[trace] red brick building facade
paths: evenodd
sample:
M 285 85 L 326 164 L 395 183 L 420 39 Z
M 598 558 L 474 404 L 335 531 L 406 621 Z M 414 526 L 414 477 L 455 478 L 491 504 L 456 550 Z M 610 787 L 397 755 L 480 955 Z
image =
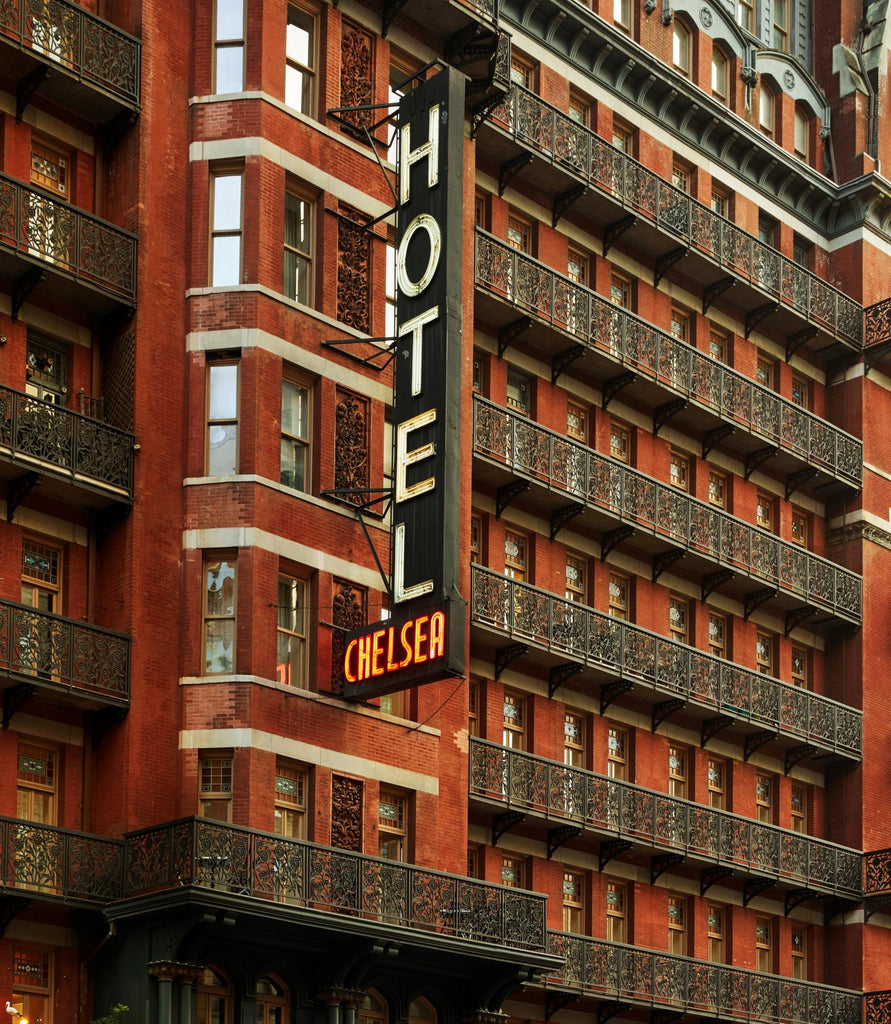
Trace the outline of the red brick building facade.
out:
M 891 538 L 889 235 L 884 9 L 812 0 L 546 0 L 218 1 L 213 4 L 15 0 L 0 8 L 0 758 L 0 974 L 10 1003 L 35 1024 L 87 1023 L 120 1002 L 150 1024 L 361 1024 L 401 1022 L 753 1020 L 882 1024 L 889 1016 L 891 933 L 885 666 Z M 460 483 L 443 494 L 461 539 L 452 588 L 464 603 L 464 673 L 364 701 L 351 700 L 344 659 L 350 631 L 398 616 L 391 554 L 399 497 L 393 394 L 397 295 L 399 100 L 448 67 L 461 74 L 466 103 L 439 113 L 451 176 L 462 214 L 445 247 L 462 265 L 439 305 L 460 328 L 460 365 L 447 375 L 462 400 L 448 443 L 461 452 Z M 464 141 L 445 142 L 457 117 Z

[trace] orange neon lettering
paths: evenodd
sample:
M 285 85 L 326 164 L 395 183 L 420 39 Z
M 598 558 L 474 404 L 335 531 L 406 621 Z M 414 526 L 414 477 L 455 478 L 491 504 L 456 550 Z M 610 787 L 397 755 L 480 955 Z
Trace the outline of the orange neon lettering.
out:
M 357 676 L 359 681 L 363 680 L 369 677 L 370 673 L 370 658 L 371 650 L 370 637 L 364 636 L 358 639 L 358 659 Z
M 403 624 L 400 634 L 400 640 L 404 652 L 404 656 L 399 664 L 400 669 L 406 667 L 412 661 L 412 648 L 410 642 L 407 637 L 410 630 L 413 624 L 413 620 L 410 620 Z
M 387 671 L 390 672 L 395 670 L 399 667 L 398 663 L 393 661 L 393 654 L 395 631 L 394 627 L 390 626 L 387 631 Z
M 415 620 L 415 630 L 414 659 L 416 663 L 426 661 L 428 656 L 422 645 L 427 641 L 427 634 L 424 628 L 429 620 L 430 616 L 422 616 Z
M 430 628 L 430 651 L 429 656 L 431 660 L 444 656 L 445 622 L 444 612 L 438 611 L 432 614 Z
M 381 642 L 386 630 L 377 630 L 372 634 L 373 646 L 373 657 L 371 671 L 372 676 L 379 676 L 384 674 L 384 669 L 381 663 L 384 653 L 383 647 Z
M 346 680 L 351 683 L 357 682 L 356 677 L 352 672 L 350 666 L 351 656 L 354 648 L 358 646 L 358 641 L 354 639 L 349 643 L 344 656 L 344 675 Z

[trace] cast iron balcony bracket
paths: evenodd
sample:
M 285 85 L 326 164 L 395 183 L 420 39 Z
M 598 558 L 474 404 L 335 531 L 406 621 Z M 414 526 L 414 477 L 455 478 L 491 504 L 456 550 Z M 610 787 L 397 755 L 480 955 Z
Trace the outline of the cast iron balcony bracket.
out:
M 764 442 L 755 461 L 749 460 L 748 473 L 778 449 L 858 490 L 862 483 L 862 441 L 693 346 L 652 325 L 624 307 L 612 303 L 595 292 L 478 228 L 476 232 L 475 279 L 477 289 L 508 305 L 517 317 L 499 328 L 499 356 L 533 321 L 577 342 L 552 354 L 552 377 L 559 376 L 569 364 L 580 357 L 579 347 L 614 362 L 621 371 L 611 377 L 602 372 L 602 408 L 607 409 L 612 399 L 640 377 L 654 382 L 673 397 L 660 405 L 662 421 L 654 417 L 656 432 L 667 418 L 684 410 L 679 400 L 695 404 L 723 423 L 706 432 L 702 442 L 706 452 L 731 433 L 722 428 L 743 429 Z
M 526 816 L 522 811 L 510 810 L 503 813 L 494 815 L 492 827 L 492 846 L 496 847 L 501 838 L 511 829 L 525 820 Z
M 612 859 L 626 852 L 632 848 L 633 844 L 629 839 L 611 839 L 602 841 L 599 848 L 598 867 L 599 872 L 603 872 L 606 867 Z
M 560 531 L 585 510 L 585 504 L 578 502 L 574 502 L 570 504 L 554 510 L 551 516 L 550 537 L 551 541 L 555 540 Z
M 502 197 L 511 180 L 526 166 L 533 161 L 533 155 L 530 153 L 520 153 L 520 154 L 504 162 L 499 166 L 498 179 L 498 196 Z
M 862 755 L 862 711 L 682 643 L 477 564 L 471 564 L 470 622 L 510 641 L 496 656 L 496 670 L 534 643 L 538 650 L 549 652 L 559 664 L 573 661 L 607 679 L 601 686 L 601 710 L 605 710 L 616 697 L 635 686 L 661 696 L 686 698 L 692 708 L 717 712 L 717 719 L 703 726 L 703 744 L 727 725 L 745 726 L 748 732 L 776 729 L 785 742 L 800 737 L 801 757 L 811 756 L 812 748 L 859 760 Z M 800 758 L 795 748 L 789 754 L 793 764 Z
M 520 642 L 511 644 L 497 649 L 495 660 L 495 679 L 499 680 L 501 676 L 511 662 L 524 655 L 528 650 L 528 645 Z
M 718 572 L 740 572 L 761 586 L 744 596 L 746 619 L 764 602 L 780 595 L 829 612 L 834 618 L 859 626 L 862 618 L 862 577 L 798 544 L 745 521 L 670 484 L 658 480 L 477 395 L 473 405 L 473 453 L 508 472 L 513 479 L 497 489 L 495 517 L 535 483 L 553 494 L 564 493 L 577 505 L 605 515 L 619 524 L 601 533 L 601 562 L 637 530 L 667 542 L 672 546 L 653 560 L 654 579 L 684 553 L 715 563 Z M 714 587 L 731 578 L 711 573 L 703 580 L 704 600 Z
M 3 692 L 3 709 L 2 730 L 7 730 L 15 713 L 24 705 L 26 701 L 36 694 L 37 688 L 35 684 L 23 682 L 13 686 Z
M 665 873 L 685 860 L 685 856 L 680 853 L 665 853 L 653 857 L 651 862 L 650 877 L 650 884 L 655 885 L 656 881 Z
M 547 843 L 547 859 L 551 859 L 556 851 L 572 839 L 576 838 L 582 834 L 581 827 L 570 825 L 562 825 L 548 830 Z
M 704 869 L 701 875 L 700 882 L 700 896 L 704 897 L 712 886 L 732 876 L 736 869 L 724 866 L 713 866 Z
M 553 666 L 549 671 L 548 688 L 548 697 L 552 699 L 556 691 L 559 688 L 569 679 L 581 672 L 584 668 L 581 664 L 574 662 L 569 662 Z

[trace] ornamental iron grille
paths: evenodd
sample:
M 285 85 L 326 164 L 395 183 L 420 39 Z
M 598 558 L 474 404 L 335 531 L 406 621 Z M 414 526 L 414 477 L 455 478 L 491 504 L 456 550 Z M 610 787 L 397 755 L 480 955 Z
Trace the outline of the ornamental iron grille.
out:
M 354 108 L 342 110 L 341 115 L 348 131 L 365 141 L 365 129 L 370 129 L 373 123 L 374 110 L 356 108 L 367 107 L 373 103 L 374 59 L 374 40 L 370 34 L 345 20 L 342 25 L 341 45 L 340 108 Z
M 136 237 L 75 208 L 52 195 L 31 189 L 5 174 L 0 174 L 0 246 L 37 259 L 49 270 L 74 279 L 114 298 L 131 303 L 135 302 L 136 286 Z
M 635 525 L 735 571 L 741 572 L 858 624 L 862 615 L 862 577 L 777 536 L 737 518 L 672 486 L 655 480 L 558 433 L 478 397 L 474 399 L 474 452 L 510 467 L 514 473 L 537 481 L 552 489 L 563 490 L 575 499 Z
M 891 298 L 888 298 L 865 308 L 865 344 L 866 348 L 876 345 L 891 342 Z
M 442 934 L 496 946 L 544 952 L 546 896 L 445 873 L 202 819 L 192 818 L 129 834 L 126 838 L 125 897 L 188 885 L 192 885 L 310 908 L 318 912 L 358 917 L 384 925 L 423 930 L 427 935 Z
M 366 624 L 367 620 L 367 591 L 348 582 L 335 579 L 334 584 L 335 591 L 332 609 L 332 624 L 334 628 L 332 632 L 332 692 L 342 693 L 345 681 L 343 664 L 346 647 L 346 636 L 350 631 Z
M 118 705 L 128 705 L 130 693 L 129 663 L 130 659 L 130 638 L 108 630 L 0 599 L 0 671 L 34 681 L 37 685 L 80 693 Z
M 757 872 L 787 883 L 856 899 L 862 898 L 863 854 L 859 851 L 627 783 L 471 737 L 470 744 L 470 794 L 501 801 L 512 808 L 547 818 L 551 824 L 562 818 L 586 828 L 697 857 L 738 870 Z
M 862 755 L 862 711 L 735 664 L 495 572 L 478 565 L 471 565 L 471 621 L 504 633 L 521 642 L 530 643 L 608 675 L 635 681 L 652 690 L 677 695 L 701 707 L 715 708 L 737 720 L 805 739 L 809 744 L 859 760 Z
M 360 852 L 362 848 L 362 823 L 363 785 L 361 781 L 334 774 L 332 778 L 331 816 L 331 835 L 332 845 L 347 850 Z
M 0 880 L 5 889 L 41 893 L 78 901 L 104 902 L 120 899 L 123 858 L 123 844 L 116 840 L 109 840 L 69 830 L 8 818 L 0 818 Z
M 130 326 L 102 347 L 102 368 L 105 420 L 110 424 L 132 433 L 134 425 L 135 337 L 135 330 Z
M 855 991 L 797 980 L 581 936 L 548 932 L 549 952 L 562 958 L 563 967 L 545 977 L 545 983 L 588 994 L 702 1015 L 714 1020 L 756 1020 L 765 1024 L 812 1024 L 819 1021 L 835 1024 L 862 1024 L 863 995 Z
M 706 257 L 793 310 L 834 337 L 859 350 L 863 335 L 863 307 L 845 294 L 665 180 L 570 117 L 515 82 L 504 101 L 492 114 L 493 121 L 517 140 L 563 168 L 589 186 L 593 186 Z
M 745 429 L 857 488 L 862 484 L 862 441 L 686 343 L 658 329 L 622 307 L 611 302 L 481 230 L 476 231 L 475 284 L 595 350 L 684 397 L 736 427 Z
M 884 991 L 880 992 L 865 993 L 865 1024 L 891 1024 L 891 991 Z
M 0 35 L 12 38 L 23 48 L 27 48 L 88 84 L 108 92 L 135 108 L 139 102 L 140 42 L 91 12 L 65 0 L 5 0 L 0 5 Z
M 369 296 L 370 268 L 370 247 L 371 237 L 366 229 L 358 223 L 359 213 L 351 210 L 343 210 L 338 220 L 337 289 L 337 320 L 365 334 L 370 333 Z
M 338 388 L 336 396 L 335 467 L 335 489 L 353 490 L 358 493 L 338 495 L 342 500 L 354 504 L 361 504 L 365 501 L 369 478 L 368 465 L 369 454 L 368 447 L 368 400 Z
M 133 497 L 133 436 L 108 424 L 31 395 L 0 386 L 0 455 L 35 463 L 41 472 L 49 471 L 70 477 L 74 482 L 112 490 L 129 500 Z
M 886 894 L 891 894 L 891 849 L 883 849 L 876 851 L 871 851 L 864 854 L 865 872 L 864 891 L 867 896 Z

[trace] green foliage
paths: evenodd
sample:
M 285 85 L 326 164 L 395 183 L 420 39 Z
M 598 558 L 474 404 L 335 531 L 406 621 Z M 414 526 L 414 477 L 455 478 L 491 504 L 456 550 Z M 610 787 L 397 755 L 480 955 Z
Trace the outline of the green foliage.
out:
M 104 1016 L 98 1017 L 93 1019 L 89 1024 L 123 1024 L 124 1019 L 129 1012 L 130 1007 L 122 1003 L 118 1003 L 110 1008 Z

